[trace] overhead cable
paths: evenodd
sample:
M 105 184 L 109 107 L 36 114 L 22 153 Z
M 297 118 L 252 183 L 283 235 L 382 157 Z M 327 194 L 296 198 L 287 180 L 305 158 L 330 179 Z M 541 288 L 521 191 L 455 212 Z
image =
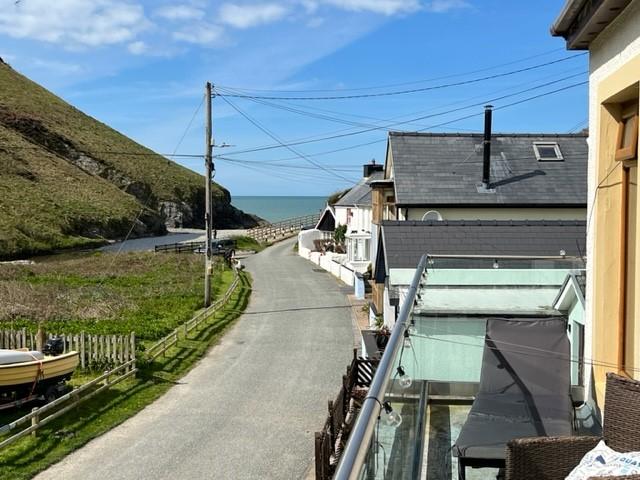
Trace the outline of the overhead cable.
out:
M 284 96 L 262 95 L 253 95 L 237 93 L 227 93 L 226 95 L 231 97 L 261 99 L 270 100 L 331 100 L 354 99 L 391 96 L 417 93 L 460 86 L 476 83 L 518 74 L 556 64 L 584 56 L 587 53 L 581 53 L 556 60 L 535 65 L 519 69 L 483 77 L 463 81 L 412 89 L 399 90 L 366 94 L 346 95 L 320 96 Z M 225 90 L 225 87 L 215 87 L 218 89 Z
M 529 88 L 518 92 L 489 99 L 469 105 L 452 109 L 445 111 L 422 116 L 400 122 L 396 122 L 383 126 L 359 130 L 354 132 L 332 135 L 320 138 L 296 141 L 283 145 L 280 141 L 277 145 L 272 145 L 228 152 L 228 155 L 234 155 L 274 149 L 305 144 L 337 139 L 370 132 L 377 130 L 387 130 L 391 127 L 397 126 L 417 121 L 453 113 L 511 97 L 549 85 L 576 76 L 574 75 L 563 79 L 547 83 L 543 85 Z M 580 82 L 538 95 L 534 96 L 496 108 L 495 110 L 501 109 L 553 94 L 588 83 L 588 81 Z M 451 123 L 458 120 L 430 126 L 416 130 L 418 132 L 428 130 Z M 223 98 L 226 98 L 227 94 L 217 94 Z M 461 119 L 471 118 L 476 115 L 462 117 Z M 482 115 L 482 112 L 477 115 Z
M 258 89 L 235 87 L 235 90 L 255 92 L 290 93 L 315 93 L 338 92 L 373 90 L 385 88 L 392 88 L 402 86 L 429 82 L 464 76 L 491 70 L 515 64 L 554 53 L 565 51 L 564 47 L 554 49 L 518 59 L 484 68 L 463 72 L 424 79 L 398 83 L 364 87 L 348 88 L 320 89 L 291 90 L 277 89 Z

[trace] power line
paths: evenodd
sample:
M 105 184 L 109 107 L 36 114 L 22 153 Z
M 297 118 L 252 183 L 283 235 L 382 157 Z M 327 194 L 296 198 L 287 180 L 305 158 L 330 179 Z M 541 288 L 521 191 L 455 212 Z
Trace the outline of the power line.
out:
M 486 348 L 533 357 L 551 357 L 566 360 L 570 363 L 582 363 L 609 368 L 619 368 L 620 365 L 613 363 L 591 358 L 578 358 L 550 350 L 522 344 L 492 339 L 494 343 L 503 345 L 519 349 L 520 350 L 510 350 L 507 348 L 494 347 L 483 344 L 470 343 L 457 341 L 444 338 L 437 338 L 430 335 L 449 335 L 452 332 L 432 330 L 424 334 L 420 333 L 412 334 L 411 337 L 420 338 L 427 340 L 432 340 L 446 343 L 479 348 Z M 635 372 L 640 372 L 640 368 L 635 368 L 623 365 L 622 367 Z M 478 338 L 468 334 L 463 334 L 459 336 L 475 339 Z M 530 353 L 525 351 L 530 349 Z
M 471 84 L 494 79 L 513 75 L 533 70 L 560 63 L 586 55 L 586 52 L 535 65 L 528 67 L 474 79 L 451 83 L 419 88 L 366 94 L 350 95 L 318 96 L 277 96 L 251 95 L 235 93 L 226 93 L 226 95 L 231 97 L 261 99 L 268 100 L 330 100 L 353 99 L 382 97 L 409 94 L 429 91 Z M 223 92 L 228 91 L 228 87 L 219 87 Z
M 351 117 L 361 118 L 374 121 L 378 123 L 389 123 L 393 120 L 415 116 L 433 112 L 433 108 L 426 110 L 421 110 L 384 119 L 347 112 L 340 112 L 324 108 L 311 106 L 308 104 L 303 107 L 302 105 L 281 100 L 280 104 L 284 103 L 291 106 L 327 113 Z M 488 95 L 501 94 L 512 89 L 531 84 L 557 76 L 558 72 L 551 75 L 546 75 L 542 77 L 522 82 L 515 86 L 503 88 L 491 92 L 473 96 L 466 99 L 452 102 L 439 106 L 439 108 L 448 107 L 465 103 L 470 100 L 486 97 Z M 305 140 L 311 138 L 321 137 L 347 131 L 353 131 L 353 129 L 342 129 L 314 136 L 304 137 L 296 140 Z M 563 75 L 568 74 L 577 70 L 583 71 L 583 67 L 577 67 L 559 73 Z M 425 126 L 416 123 L 416 126 L 421 127 Z M 259 100 L 251 100 L 257 103 Z M 268 104 L 270 102 L 262 101 Z
M 265 161 L 253 160 L 237 159 L 226 157 L 218 157 L 218 159 L 233 163 L 249 164 L 250 165 L 255 164 L 263 166 L 268 166 L 285 169 L 304 170 L 312 170 L 317 171 L 317 167 L 313 166 L 297 165 L 286 165 Z M 361 171 L 362 167 L 360 166 L 347 166 L 343 165 L 335 167 L 332 167 L 328 165 L 324 165 L 327 169 L 335 171 L 350 172 Z
M 578 130 L 582 127 L 588 124 L 588 118 L 585 119 L 576 124 L 568 130 L 568 133 L 572 133 Z
M 107 272 L 112 269 L 126 242 L 130 237 L 143 212 L 148 208 L 148 204 L 153 196 L 153 191 L 151 188 L 144 202 L 141 202 L 142 206 L 140 210 L 134 219 L 124 239 L 121 241 L 120 246 L 116 252 L 107 270 Z M 194 119 L 201 107 L 204 101 L 204 98 L 202 98 L 186 127 L 182 136 L 181 137 L 174 150 L 174 154 L 175 154 L 186 136 L 192 125 Z M 104 280 L 99 283 L 100 286 L 104 281 Z
M 239 167 L 251 170 L 265 175 L 290 181 L 312 181 L 315 183 L 322 183 L 328 185 L 335 185 L 335 180 L 332 180 L 327 177 L 318 177 L 317 175 L 287 172 L 276 172 L 269 168 L 258 164 L 250 164 L 229 162 Z M 219 159 L 222 161 L 228 161 L 224 159 Z
M 276 135 L 268 129 L 260 124 L 258 121 L 252 118 L 241 109 L 223 95 L 219 95 L 224 101 L 251 123 L 270 137 L 279 143 L 282 147 L 286 148 L 308 162 L 338 178 L 343 180 L 352 185 L 353 181 L 335 172 L 328 170 L 320 164 L 307 157 L 303 154 L 292 148 L 292 146 L 285 143 Z
M 456 112 L 509 98 L 565 81 L 585 74 L 587 72 L 583 72 L 551 81 L 512 93 L 492 98 L 486 99 L 480 102 L 452 109 L 442 112 L 425 115 L 402 121 L 388 123 L 384 125 L 369 126 L 365 129 L 342 134 L 338 134 L 320 138 L 290 142 L 289 145 L 297 145 L 344 137 L 366 133 L 377 130 L 387 130 L 392 127 L 414 123 L 417 121 L 423 120 Z M 275 108 L 283 109 L 291 112 L 316 118 L 315 114 L 277 104 L 256 99 L 249 99 L 251 100 Z M 258 151 L 274 148 L 280 148 L 280 145 L 270 145 L 262 147 L 257 147 L 250 149 L 230 152 L 230 154 L 248 153 Z M 335 119 L 335 117 L 323 116 L 326 119 Z M 341 122 L 341 119 L 336 120 Z
M 336 89 L 321 89 L 291 90 L 269 89 L 256 89 L 235 87 L 236 90 L 256 92 L 301 93 L 312 93 L 341 92 L 371 90 L 386 88 L 390 88 L 408 85 L 423 83 L 451 78 L 459 77 L 491 70 L 498 68 L 515 64 L 561 51 L 565 51 L 564 47 L 560 47 L 555 49 L 508 62 L 470 71 L 436 77 L 425 79 L 406 82 L 365 87 Z
M 277 145 L 273 145 L 229 152 L 229 155 L 250 153 L 292 146 L 342 138 L 366 133 L 380 129 L 384 127 L 377 127 L 348 133 L 332 135 L 326 137 L 307 140 L 295 141 L 284 145 L 280 143 Z M 384 128 L 385 131 L 390 127 L 425 119 L 444 115 L 471 108 L 510 97 L 515 96 L 540 87 L 533 87 L 522 91 L 487 100 L 470 105 L 432 114 L 426 115 L 409 120 L 393 123 Z M 495 108 L 497 110 L 520 104 L 539 98 L 589 83 L 585 81 L 573 84 L 554 90 L 502 106 Z M 477 114 L 469 115 L 451 121 L 429 126 L 415 131 L 419 132 L 432 129 L 462 120 L 483 114 L 483 112 Z M 356 148 L 360 146 L 377 143 L 387 139 L 382 139 L 347 148 Z M 558 81 L 550 82 L 544 86 L 553 83 L 557 83 Z M 341 148 L 332 152 L 343 151 Z M 224 99 L 226 95 L 219 94 Z

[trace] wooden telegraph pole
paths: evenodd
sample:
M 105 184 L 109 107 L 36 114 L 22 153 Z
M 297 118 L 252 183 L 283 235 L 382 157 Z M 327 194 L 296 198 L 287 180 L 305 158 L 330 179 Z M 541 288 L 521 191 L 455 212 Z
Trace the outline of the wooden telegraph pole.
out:
M 205 100 L 206 104 L 205 121 L 205 167 L 206 171 L 205 188 L 205 207 L 206 211 L 205 215 L 206 237 L 205 276 L 205 286 L 204 301 L 205 307 L 209 307 L 211 303 L 212 245 L 212 207 L 211 186 L 213 165 L 212 158 L 213 151 L 212 130 L 212 86 L 210 82 L 207 82 L 205 88 Z

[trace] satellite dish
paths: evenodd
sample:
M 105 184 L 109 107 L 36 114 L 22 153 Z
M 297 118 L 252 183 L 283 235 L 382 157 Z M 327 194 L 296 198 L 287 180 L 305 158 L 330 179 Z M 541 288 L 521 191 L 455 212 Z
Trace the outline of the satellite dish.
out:
M 422 221 L 430 221 L 428 220 L 435 221 L 442 221 L 443 219 L 442 215 L 437 211 L 433 210 L 431 210 L 427 212 L 422 216 Z

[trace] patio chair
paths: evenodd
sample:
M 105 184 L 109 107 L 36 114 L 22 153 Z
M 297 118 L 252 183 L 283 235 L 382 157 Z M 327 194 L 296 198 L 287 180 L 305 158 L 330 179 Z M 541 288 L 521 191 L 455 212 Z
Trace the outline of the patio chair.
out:
M 572 436 L 553 438 L 530 438 L 514 440 L 508 443 L 506 454 L 506 480 L 560 480 L 566 477 L 588 451 L 594 448 L 601 438 L 596 436 Z M 604 411 L 603 438 L 609 447 L 619 452 L 640 451 L 640 382 L 614 374 L 607 374 Z M 640 475 L 607 477 L 605 478 L 618 480 L 640 480 Z
M 566 329 L 566 318 L 560 317 L 516 319 L 490 318 L 487 323 L 479 389 L 464 425 L 453 448 L 453 453 L 458 459 L 458 475 L 460 480 L 465 480 L 466 467 L 480 467 L 503 468 L 505 464 L 505 449 L 507 442 L 515 438 L 566 435 L 571 435 L 573 414 L 570 392 L 570 347 Z

